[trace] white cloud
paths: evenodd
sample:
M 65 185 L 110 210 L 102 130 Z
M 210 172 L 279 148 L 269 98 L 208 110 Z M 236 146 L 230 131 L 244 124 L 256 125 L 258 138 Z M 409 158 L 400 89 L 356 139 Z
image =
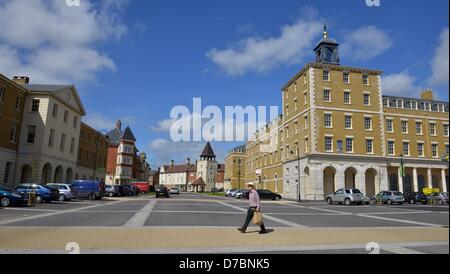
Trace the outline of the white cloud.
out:
M 172 160 L 183 163 L 188 157 L 195 161 L 203 150 L 205 144 L 200 142 L 175 142 L 165 139 L 157 139 L 150 143 L 149 148 L 156 162 L 167 164 Z
M 345 36 L 344 42 L 341 46 L 341 51 L 343 55 L 347 57 L 355 60 L 366 61 L 371 59 L 380 55 L 392 46 L 393 43 L 392 40 L 385 31 L 381 30 L 375 26 L 364 26 L 350 33 Z
M 117 120 L 121 120 L 122 124 L 122 128 L 126 127 L 127 126 L 135 125 L 137 122 L 137 118 L 133 116 L 119 116 L 116 118 L 111 118 L 111 115 L 108 116 L 102 113 L 90 112 L 87 116 L 83 118 L 83 122 L 94 128 L 98 130 L 110 130 L 114 128 L 116 124 Z
M 310 55 L 311 49 L 315 40 L 321 33 L 322 24 L 317 20 L 313 19 L 311 15 L 304 19 L 300 19 L 292 24 L 281 27 L 281 33 L 279 36 L 265 37 L 250 37 L 236 42 L 226 49 L 221 49 L 213 48 L 205 55 L 228 75 L 239 76 L 249 72 L 254 72 L 261 73 L 268 72 L 282 65 L 287 65 L 298 64 L 303 61 L 304 57 Z
M 442 32 L 439 38 L 439 45 L 436 49 L 434 56 L 431 63 L 432 72 L 432 76 L 428 79 L 428 83 L 433 86 L 438 85 L 449 85 L 449 29 L 445 28 Z
M 390 74 L 382 77 L 382 91 L 384 95 L 403 96 L 411 97 L 415 97 L 419 95 L 420 88 L 415 85 L 416 78 L 414 76 L 410 75 L 408 71 L 404 71 L 396 74 Z
M 121 38 L 127 32 L 127 27 L 120 22 L 119 18 L 128 0 L 82 1 L 80 7 L 68 7 L 63 0 L 18 0 L 12 1 L 0 0 L 0 24 L 2 28 L 0 35 L 0 71 L 8 76 L 19 75 L 29 75 L 33 83 L 69 83 L 77 81 L 86 81 L 95 79 L 95 74 L 104 70 L 115 70 L 116 66 L 110 58 L 98 50 L 97 46 L 101 43 Z

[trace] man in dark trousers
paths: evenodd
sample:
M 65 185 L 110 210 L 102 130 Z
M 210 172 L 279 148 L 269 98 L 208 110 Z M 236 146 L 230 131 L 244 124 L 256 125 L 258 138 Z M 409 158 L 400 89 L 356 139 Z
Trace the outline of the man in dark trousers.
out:
M 244 226 L 238 229 L 240 232 L 245 233 L 249 224 L 250 224 L 254 215 L 255 211 L 260 211 L 260 197 L 253 183 L 249 183 L 248 185 L 249 191 L 249 208 L 247 212 L 247 215 Z M 265 228 L 264 223 L 263 222 L 260 226 L 261 230 L 258 234 L 266 234 L 267 232 Z

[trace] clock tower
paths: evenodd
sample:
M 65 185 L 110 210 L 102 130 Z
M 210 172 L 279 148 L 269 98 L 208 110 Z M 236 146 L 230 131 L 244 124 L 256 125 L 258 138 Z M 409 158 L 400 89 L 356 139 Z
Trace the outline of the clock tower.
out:
M 338 47 L 339 45 L 335 40 L 328 37 L 327 27 L 325 24 L 324 28 L 323 37 L 319 43 L 318 43 L 314 49 L 314 50 L 316 54 L 316 62 L 319 63 L 327 64 L 340 65 L 340 61 L 338 51 Z

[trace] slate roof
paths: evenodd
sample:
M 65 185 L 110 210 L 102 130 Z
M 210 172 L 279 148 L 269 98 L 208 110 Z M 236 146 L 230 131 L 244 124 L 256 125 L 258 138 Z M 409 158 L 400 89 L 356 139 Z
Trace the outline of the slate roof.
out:
M 107 134 L 109 138 L 111 144 L 118 144 L 120 139 L 120 137 L 122 134 L 122 132 L 117 128 L 115 128 Z
M 204 149 L 201 155 L 199 156 L 202 157 L 216 157 L 216 155 L 215 155 L 210 143 L 208 141 L 207 144 L 206 144 Z
M 136 142 L 136 139 L 131 130 L 128 126 L 123 132 L 119 138 L 121 140 L 126 140 Z
M 22 86 L 31 91 L 40 92 L 38 91 L 45 92 L 54 92 L 69 88 L 71 88 L 74 86 L 66 85 L 52 85 L 34 84 L 25 84 L 27 85 L 22 85 Z

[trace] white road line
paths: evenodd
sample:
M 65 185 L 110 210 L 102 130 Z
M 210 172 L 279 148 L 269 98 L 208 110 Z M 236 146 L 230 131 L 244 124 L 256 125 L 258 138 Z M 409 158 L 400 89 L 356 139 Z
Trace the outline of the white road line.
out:
M 403 223 L 419 225 L 423 226 L 434 227 L 441 227 L 444 225 L 428 223 L 415 221 L 400 219 L 389 218 L 385 217 L 369 215 L 359 214 L 355 214 L 356 216 L 368 218 L 376 219 L 380 220 L 396 222 Z
M 405 254 L 403 255 L 410 254 L 427 254 L 425 253 L 408 248 L 407 248 L 400 246 L 384 246 L 386 247 L 381 247 L 382 250 L 390 252 L 396 254 Z
M 308 226 L 301 225 L 293 222 L 292 222 L 274 217 L 263 213 L 263 218 L 282 224 L 286 225 L 290 227 L 302 227 L 304 228 Z M 247 212 L 247 210 L 243 208 L 229 204 L 225 202 L 216 202 L 218 203 L 238 210 L 243 212 Z
M 139 211 L 130 219 L 129 218 L 128 222 L 123 225 L 123 227 L 143 227 L 151 214 L 157 202 L 157 200 L 156 199 L 152 199 Z
M 290 206 L 294 207 L 310 209 L 314 210 L 327 212 L 331 213 L 335 213 L 341 215 L 352 215 L 353 213 L 346 212 L 333 210 L 321 208 L 314 207 L 308 206 L 304 206 L 293 204 L 287 204 Z
M 21 217 L 10 220 L 6 220 L 0 221 L 0 225 L 7 225 L 13 223 L 24 221 L 32 220 L 41 218 L 59 215 L 70 213 L 72 213 L 80 211 L 103 206 L 116 204 L 124 202 L 125 201 L 114 201 L 116 202 L 112 202 L 105 204 L 101 204 L 83 207 L 75 209 L 72 209 L 59 211 L 48 213 L 31 216 Z

